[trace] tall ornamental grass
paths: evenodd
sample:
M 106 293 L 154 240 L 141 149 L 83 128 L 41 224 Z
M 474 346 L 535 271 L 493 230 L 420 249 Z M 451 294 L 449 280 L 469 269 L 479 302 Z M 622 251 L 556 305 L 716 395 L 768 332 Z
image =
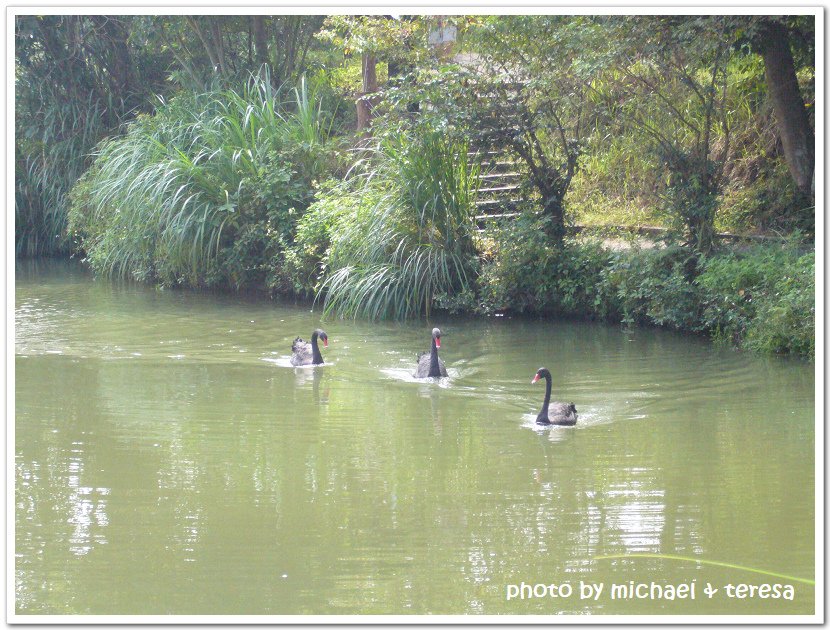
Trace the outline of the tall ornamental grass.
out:
M 27 104 L 17 103 L 15 146 L 15 237 L 16 257 L 26 257 L 63 254 L 69 249 L 66 235 L 68 192 L 81 174 L 88 161 L 88 153 L 108 129 L 103 110 L 119 110 L 116 103 L 103 104 L 95 100 L 92 95 L 85 101 L 62 101 L 57 89 L 44 86 L 39 90 L 41 107 L 35 114 L 26 110 Z
M 322 224 L 330 243 L 317 296 L 324 299 L 324 313 L 353 317 L 405 319 L 428 314 L 437 300 L 473 292 L 478 269 L 477 255 L 474 240 L 475 227 L 474 213 L 478 182 L 478 166 L 470 160 L 466 143 L 450 140 L 438 133 L 427 133 L 418 137 L 399 134 L 385 138 L 366 162 L 367 168 L 326 192 L 309 210 L 298 231 L 298 247 L 304 247 L 304 235 L 320 236 L 313 226 Z
M 266 81 L 255 78 L 241 90 L 226 90 L 183 96 L 161 103 L 155 116 L 140 116 L 123 135 L 99 144 L 93 166 L 74 190 L 69 224 L 94 269 L 107 276 L 158 279 L 164 283 L 205 284 L 221 253 L 247 225 L 259 221 L 287 234 L 295 211 L 310 203 L 312 182 L 325 170 L 330 117 L 322 109 L 318 92 L 303 81 L 288 94 L 274 88 Z

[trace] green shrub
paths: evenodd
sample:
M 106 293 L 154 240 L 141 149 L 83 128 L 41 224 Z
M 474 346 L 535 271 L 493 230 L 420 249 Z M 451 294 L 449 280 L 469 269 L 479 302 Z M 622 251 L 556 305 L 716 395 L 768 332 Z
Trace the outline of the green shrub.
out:
M 789 353 L 810 356 L 815 356 L 815 254 L 811 252 L 798 258 L 778 278 L 773 285 L 771 290 L 760 303 L 756 317 L 749 326 L 745 346 L 752 349 L 770 353 Z
M 814 253 L 803 253 L 795 239 L 781 245 L 757 245 L 747 250 L 711 257 L 705 261 L 698 282 L 703 291 L 702 301 L 703 307 L 702 319 L 705 326 L 717 337 L 735 344 L 772 352 L 814 354 L 814 309 L 815 293 L 814 270 Z
M 347 183 L 330 180 L 321 185 L 316 200 L 297 223 L 293 242 L 285 251 L 283 264 L 272 269 L 267 283 L 271 289 L 278 292 L 291 292 L 307 296 L 314 295 L 318 290 L 326 268 L 325 262 L 331 245 L 332 235 L 341 231 L 348 222 L 356 219 L 362 203 L 367 200 L 352 190 Z
M 635 249 L 619 251 L 614 254 L 608 267 L 604 270 L 603 275 L 609 293 L 615 296 L 622 322 L 630 325 L 636 323 L 664 326 L 678 330 L 699 331 L 703 329 L 700 319 L 699 291 L 694 282 L 695 260 L 688 249 L 676 245 L 658 249 Z
M 563 247 L 555 247 L 534 222 L 539 220 L 528 214 L 496 231 L 497 246 L 493 257 L 484 267 L 480 283 L 481 309 L 488 313 L 496 310 L 589 317 L 621 322 L 627 325 L 655 325 L 681 331 L 705 333 L 732 345 L 769 353 L 787 353 L 815 356 L 815 253 L 806 253 L 795 238 L 785 244 L 761 245 L 714 254 L 700 259 L 688 248 L 677 246 L 649 249 L 605 250 L 598 242 L 566 240 Z
M 501 226 L 496 232 L 497 254 L 483 269 L 481 293 L 485 311 L 507 310 L 568 315 L 597 315 L 604 318 L 613 307 L 609 304 L 601 274 L 608 263 L 610 255 L 598 242 L 581 242 L 567 239 L 563 248 L 555 246 L 546 234 L 543 223 L 547 220 L 531 214 L 526 214 Z

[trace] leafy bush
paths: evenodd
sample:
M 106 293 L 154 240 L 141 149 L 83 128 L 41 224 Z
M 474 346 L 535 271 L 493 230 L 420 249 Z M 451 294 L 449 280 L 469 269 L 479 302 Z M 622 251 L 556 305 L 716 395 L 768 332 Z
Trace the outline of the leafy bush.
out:
M 365 200 L 351 189 L 348 183 L 329 180 L 321 185 L 316 200 L 297 223 L 294 241 L 285 251 L 283 264 L 278 268 L 273 269 L 268 281 L 269 287 L 274 291 L 292 292 L 302 295 L 314 295 L 323 279 L 326 268 L 325 262 L 331 245 L 332 235 L 338 232 L 350 221 L 356 220 L 361 204 Z
M 541 229 L 534 228 L 536 219 L 528 214 L 498 231 L 496 253 L 483 269 L 480 292 L 485 313 L 500 310 L 580 316 L 632 324 L 655 325 L 688 332 L 704 332 L 733 345 L 770 353 L 789 353 L 812 356 L 815 352 L 815 325 L 814 252 L 804 253 L 796 239 L 782 245 L 760 245 L 699 258 L 680 245 L 653 249 L 608 250 L 593 241 L 566 240 L 563 247 L 554 247 Z
M 497 253 L 493 260 L 485 266 L 482 276 L 482 295 L 485 310 L 513 310 L 519 312 L 540 312 L 565 315 L 573 315 L 603 313 L 608 307 L 600 272 L 608 264 L 609 254 L 596 242 L 581 243 L 573 240 L 566 241 L 562 247 L 555 246 L 547 234 L 543 224 L 548 219 L 525 213 L 520 217 L 501 226 L 496 233 Z
M 498 254 L 484 270 L 482 292 L 488 310 L 510 310 L 618 320 L 630 325 L 635 323 L 654 324 L 684 330 L 699 330 L 699 290 L 689 278 L 693 272 L 693 263 L 686 249 L 679 247 L 651 250 L 638 249 L 611 251 L 595 240 L 566 240 L 563 247 L 556 247 L 537 225 L 540 220 L 532 215 L 526 215 L 502 228 L 498 236 Z
M 647 250 L 634 249 L 615 252 L 609 265 L 602 273 L 608 292 L 615 297 L 622 321 L 627 324 L 639 323 L 654 324 L 679 330 L 700 331 L 703 327 L 700 322 L 699 290 L 693 281 L 696 264 L 688 249 L 677 246 L 671 246 L 666 248 Z
M 772 289 L 759 304 L 756 318 L 752 322 L 748 330 L 745 347 L 765 352 L 798 354 L 809 356 L 815 356 L 815 254 L 811 252 L 800 257 L 789 265 L 773 284 Z
M 752 348 L 781 353 L 814 354 L 814 310 L 815 306 L 814 253 L 801 253 L 797 241 L 792 240 L 782 245 L 760 245 L 743 252 L 736 252 L 709 258 L 705 262 L 697 284 L 704 290 L 702 322 L 716 337 Z
M 122 136 L 101 143 L 93 166 L 73 192 L 70 226 L 94 270 L 107 275 L 157 280 L 165 284 L 218 285 L 240 286 L 264 280 L 270 260 L 279 254 L 299 215 L 312 200 L 315 181 L 327 171 L 331 156 L 327 113 L 322 110 L 315 92 L 303 82 L 293 92 L 291 102 L 279 105 L 283 95 L 267 82 L 254 78 L 242 91 L 226 90 L 196 95 L 183 95 L 161 105 L 154 116 L 140 116 Z

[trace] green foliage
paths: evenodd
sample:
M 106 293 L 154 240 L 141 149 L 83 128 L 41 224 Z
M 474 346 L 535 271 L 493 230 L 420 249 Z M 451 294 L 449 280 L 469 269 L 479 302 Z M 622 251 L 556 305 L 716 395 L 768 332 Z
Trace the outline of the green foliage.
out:
M 326 269 L 325 261 L 332 243 L 332 234 L 339 232 L 351 222 L 356 220 L 362 203 L 366 203 L 366 197 L 362 197 L 351 188 L 348 182 L 330 180 L 323 183 L 318 191 L 316 200 L 297 223 L 293 244 L 285 250 L 283 264 L 273 269 L 268 281 L 269 288 L 276 291 L 296 293 L 302 295 L 313 296 L 318 288 Z
M 755 162 L 760 162 L 746 174 L 735 174 L 729 186 L 725 191 L 715 224 L 716 229 L 735 233 L 772 232 L 788 234 L 798 230 L 810 234 L 815 232 L 815 208 L 810 200 L 802 198 L 784 162 L 759 160 L 756 153 Z
M 326 17 L 322 28 L 317 36 L 320 40 L 330 42 L 342 50 L 346 55 L 367 53 L 378 54 L 391 59 L 426 57 L 428 53 L 426 38 L 429 23 L 428 19 L 423 19 L 412 16 L 401 16 L 397 17 L 365 15 L 331 15 Z
M 524 216 L 498 231 L 496 253 L 484 267 L 481 278 L 482 310 L 545 313 L 619 321 L 627 325 L 655 325 L 681 331 L 710 333 L 716 339 L 741 347 L 768 352 L 814 356 L 815 309 L 814 253 L 804 253 L 796 240 L 780 245 L 760 245 L 699 258 L 677 245 L 654 249 L 627 249 L 611 251 L 592 241 L 566 240 L 562 247 L 553 246 L 532 216 Z
M 439 308 L 455 311 L 507 310 L 593 317 L 709 333 L 735 344 L 775 352 L 813 353 L 813 260 L 793 245 L 713 254 L 714 230 L 814 231 L 814 207 L 798 194 L 782 158 L 778 131 L 766 93 L 763 59 L 755 53 L 759 16 L 522 16 L 452 16 L 459 37 L 452 51 L 475 54 L 451 58 L 448 45 L 429 45 L 434 18 L 419 16 L 24 16 L 16 22 L 16 239 L 18 255 L 65 251 L 67 192 L 71 187 L 70 235 L 96 271 L 110 275 L 194 286 L 262 287 L 324 298 L 326 312 L 355 316 L 407 318 Z M 384 86 L 373 100 L 372 138 L 363 138 L 346 175 L 338 171 L 331 135 L 354 115 L 323 82 L 352 97 L 361 82 L 357 53 L 375 56 Z M 511 203 L 526 213 L 482 238 L 473 224 L 479 167 L 469 153 L 508 164 L 518 180 Z M 655 224 L 673 229 L 669 247 L 613 251 L 567 234 L 574 218 L 586 223 Z M 814 96 L 814 36 L 808 21 L 786 18 L 805 38 L 793 43 L 799 79 L 810 109 Z M 190 89 L 122 127 L 124 120 L 147 107 L 149 91 L 163 86 Z M 226 88 L 251 71 L 259 77 L 238 90 Z M 314 82 L 295 79 L 310 66 L 318 71 Z M 298 81 L 295 89 L 275 87 L 285 78 Z M 116 127 L 125 133 L 97 143 Z
M 322 110 L 315 89 L 302 82 L 281 107 L 282 94 L 265 81 L 254 78 L 242 89 L 181 96 L 161 105 L 156 115 L 139 117 L 121 137 L 104 141 L 97 151 L 95 164 L 73 195 L 70 223 L 94 270 L 107 275 L 157 280 L 166 284 L 241 286 L 265 277 L 267 263 L 281 250 L 283 241 L 290 238 L 295 221 L 312 199 L 314 182 L 328 170 L 331 154 L 328 139 L 330 114 Z
M 272 85 L 279 86 L 285 83 L 296 83 L 302 75 L 310 73 L 331 61 L 331 47 L 323 45 L 315 36 L 322 25 L 323 16 L 317 15 L 168 15 L 132 16 L 133 28 L 132 38 L 143 43 L 147 50 L 163 50 L 173 57 L 170 62 L 170 80 L 189 91 L 198 92 L 229 87 L 251 74 L 267 75 Z
M 748 330 L 745 343 L 746 347 L 768 353 L 789 353 L 807 356 L 815 356 L 815 256 L 812 252 L 797 258 L 775 281 L 771 290 L 759 304 L 757 314 Z
M 438 132 L 407 135 L 393 134 L 383 139 L 364 165 L 364 169 L 341 185 L 327 189 L 299 224 L 294 258 L 304 275 L 297 284 L 303 285 L 317 255 L 320 235 L 328 245 L 317 296 L 325 296 L 324 312 L 357 317 L 403 319 L 429 313 L 437 297 L 451 297 L 472 289 L 477 270 L 476 249 L 473 241 L 475 197 L 478 183 L 478 169 L 468 158 L 468 146 L 449 140 Z
M 481 150 L 510 154 L 523 167 L 526 179 L 536 193 L 541 212 L 550 218 L 543 226 L 549 236 L 558 242 L 565 236 L 568 219 L 564 200 L 577 169 L 587 130 L 595 126 L 596 109 L 589 93 L 591 78 L 595 69 L 586 51 L 600 43 L 601 29 L 580 19 L 563 16 L 513 16 L 485 16 L 478 27 L 470 30 L 470 39 L 477 53 L 476 65 L 459 74 L 460 81 L 469 88 L 466 98 L 467 125 Z
M 723 109 L 712 114 L 720 123 L 710 127 L 708 165 L 701 158 L 705 134 L 696 141 L 694 129 L 704 129 L 706 109 L 699 106 L 700 99 L 686 82 L 671 81 L 671 76 L 682 76 L 686 69 L 654 62 L 672 51 L 672 38 L 684 31 L 664 33 L 656 27 L 644 34 L 633 28 L 633 41 L 655 42 L 668 35 L 666 50 L 655 54 L 639 44 L 624 58 L 642 58 L 639 64 L 618 68 L 618 62 L 609 63 L 608 71 L 597 76 L 591 84 L 608 106 L 588 135 L 577 172 L 565 201 L 578 222 L 587 224 L 650 225 L 672 228 L 676 236 L 685 237 L 686 223 L 697 222 L 704 229 L 713 214 L 713 229 L 741 233 L 776 231 L 786 233 L 796 229 L 808 232 L 814 229 L 814 209 L 809 201 L 800 199 L 781 153 L 778 127 L 769 104 L 762 57 L 747 47 L 734 46 L 722 66 L 722 85 L 700 94 L 715 96 Z M 710 37 L 684 43 L 683 60 L 693 66 L 707 61 L 708 49 L 717 38 Z M 624 42 L 615 32 L 621 25 L 619 18 L 592 18 L 610 23 L 608 50 L 614 50 Z M 736 19 L 734 34 L 738 41 L 756 19 Z M 810 66 L 798 71 L 804 95 L 811 93 Z M 699 68 L 690 75 L 696 85 L 712 75 Z M 701 172 L 717 174 L 707 184 Z M 593 50 L 582 56 L 588 59 L 599 55 Z M 704 27 L 693 22 L 684 29 Z
M 725 16 L 642 16 L 624 21 L 609 18 L 597 18 L 609 25 L 618 78 L 604 88 L 605 98 L 613 103 L 622 102 L 621 112 L 625 120 L 632 122 L 664 168 L 667 185 L 661 196 L 674 227 L 697 252 L 708 253 L 713 244 L 713 226 L 723 182 L 724 168 L 729 153 L 729 59 L 741 20 Z
M 88 156 L 97 142 L 130 115 L 145 106 L 150 90 L 164 88 L 158 68 L 165 66 L 166 54 L 156 51 L 140 52 L 129 37 L 130 18 L 126 16 L 21 15 L 15 18 L 15 241 L 16 256 L 31 256 L 65 254 L 69 247 L 66 231 L 69 190 L 89 164 Z
M 619 310 L 622 322 L 628 325 L 637 323 L 663 326 L 678 330 L 697 331 L 703 330 L 700 320 L 699 291 L 693 280 L 696 261 L 686 249 L 678 246 L 670 246 L 665 248 L 650 250 L 633 249 L 620 251 L 615 253 L 608 268 L 602 272 L 609 293 L 614 296 L 615 308 Z
M 606 315 L 607 303 L 601 273 L 609 262 L 610 254 L 597 243 L 571 240 L 558 247 L 548 236 L 543 224 L 548 219 L 525 214 L 516 220 L 505 223 L 496 232 L 497 252 L 493 260 L 486 264 L 482 274 L 482 295 L 486 311 L 511 310 L 521 312 L 553 313 L 563 315 Z
M 658 198 L 665 185 L 658 160 L 649 152 L 644 152 L 635 133 L 620 133 L 605 135 L 596 133 L 591 135 L 567 195 L 565 201 L 576 222 L 585 225 L 639 225 L 666 226 L 671 222 Z
M 781 353 L 814 354 L 815 269 L 814 252 L 803 254 L 796 240 L 782 245 L 757 246 L 746 251 L 713 257 L 705 261 L 698 283 L 703 290 L 703 323 L 716 337 L 752 348 Z
M 65 238 L 70 189 L 88 166 L 96 144 L 138 113 L 151 110 L 154 94 L 167 96 L 182 86 L 192 93 L 213 92 L 242 82 L 253 71 L 275 86 L 288 82 L 297 84 L 303 74 L 330 64 L 333 49 L 314 37 L 324 16 L 238 16 L 20 15 L 15 18 L 15 152 L 16 156 L 15 199 L 16 251 L 19 256 L 67 253 L 72 240 Z
M 689 259 L 687 250 L 677 247 L 651 251 L 637 249 L 614 251 L 607 250 L 598 241 L 568 239 L 562 247 L 554 246 L 539 228 L 528 230 L 526 224 L 533 218 L 524 218 L 502 231 L 497 257 L 485 268 L 483 293 L 486 297 L 487 310 L 509 310 L 617 320 L 629 325 L 636 324 L 659 325 L 681 330 L 701 330 L 699 319 L 698 290 L 688 278 Z M 526 235 L 516 238 L 519 233 Z

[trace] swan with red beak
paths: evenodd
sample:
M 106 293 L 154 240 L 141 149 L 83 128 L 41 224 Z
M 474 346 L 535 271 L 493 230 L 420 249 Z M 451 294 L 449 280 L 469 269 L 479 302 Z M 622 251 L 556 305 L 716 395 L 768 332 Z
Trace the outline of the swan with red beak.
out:
M 441 346 L 441 331 L 437 328 L 433 328 L 432 333 L 432 343 L 430 352 L 424 352 L 419 355 L 415 376 L 418 378 L 437 377 L 445 377 L 448 375 L 444 362 L 438 357 L 438 350 Z
M 542 408 L 536 418 L 536 423 L 542 425 L 572 426 L 576 424 L 577 418 L 575 403 L 550 402 L 551 395 L 552 379 L 550 371 L 546 368 L 542 367 L 536 373 L 530 384 L 534 384 L 542 378 L 546 379 L 546 387 L 545 396 Z

